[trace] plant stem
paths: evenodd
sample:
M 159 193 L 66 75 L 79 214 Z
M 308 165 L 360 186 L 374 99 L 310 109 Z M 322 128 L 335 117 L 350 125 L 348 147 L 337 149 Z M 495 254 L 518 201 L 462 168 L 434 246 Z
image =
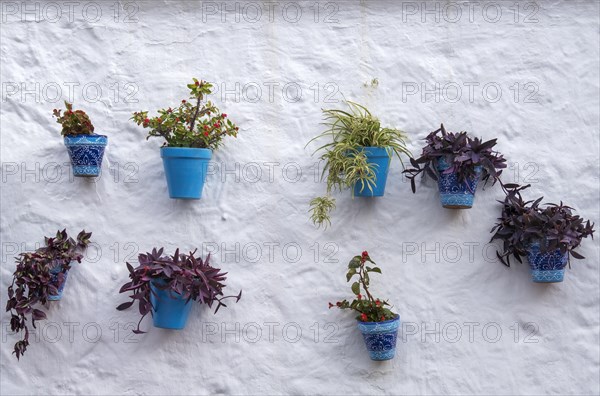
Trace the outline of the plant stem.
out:
M 203 97 L 203 96 L 201 93 L 199 97 L 198 95 L 197 103 L 194 116 L 193 115 L 192 121 L 190 125 L 190 132 L 193 132 L 193 130 L 199 110 L 201 101 Z
M 368 290 L 368 288 L 366 284 L 363 276 L 364 270 L 364 262 L 362 262 L 360 266 L 359 273 L 360 281 L 362 284 L 366 294 L 370 301 L 374 302 L 374 299 Z

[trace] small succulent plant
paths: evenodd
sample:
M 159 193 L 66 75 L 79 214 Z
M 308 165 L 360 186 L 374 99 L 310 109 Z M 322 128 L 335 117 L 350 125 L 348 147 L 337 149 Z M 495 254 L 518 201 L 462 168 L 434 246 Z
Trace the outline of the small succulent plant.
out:
M 88 115 L 83 110 L 73 110 L 72 104 L 66 101 L 65 102 L 66 110 L 63 114 L 60 109 L 53 109 L 53 116 L 57 118 L 56 122 L 62 125 L 61 136 L 87 135 L 94 135 L 94 127 Z

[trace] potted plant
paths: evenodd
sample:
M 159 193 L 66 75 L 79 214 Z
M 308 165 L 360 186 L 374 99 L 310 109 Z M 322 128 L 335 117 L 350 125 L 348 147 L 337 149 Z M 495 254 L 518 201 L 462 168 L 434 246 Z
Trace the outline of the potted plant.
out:
M 77 110 L 73 111 L 72 104 L 65 100 L 66 110 L 63 114 L 59 109 L 53 109 L 53 115 L 58 123 L 62 125 L 62 129 L 61 133 L 64 138 L 64 143 L 69 154 L 72 165 L 74 177 L 97 177 L 100 173 L 104 153 L 108 140 L 107 136 L 103 135 L 94 134 L 94 127 L 90 120 L 88 115 L 82 110 Z
M 314 198 L 310 203 L 311 218 L 314 224 L 318 226 L 331 224 L 330 213 L 335 207 L 335 200 L 330 194 L 335 191 L 340 191 L 350 188 L 353 196 L 366 197 L 378 197 L 384 195 L 388 171 L 394 153 L 401 161 L 400 154 L 411 155 L 405 144 L 406 136 L 402 131 L 381 126 L 380 121 L 370 113 L 368 109 L 361 105 L 348 101 L 349 111 L 335 109 L 323 110 L 327 129 L 322 133 L 309 141 L 307 145 L 320 138 L 327 138 L 332 140 L 319 147 L 315 152 L 324 151 L 319 158 L 325 161 L 322 178 L 326 175 L 327 191 L 326 196 Z
M 195 251 L 188 254 L 180 254 L 178 248 L 172 256 L 163 256 L 163 247 L 158 250 L 154 248 L 150 253 L 140 254 L 138 258 L 139 264 L 135 269 L 127 262 L 130 281 L 124 284 L 120 289 L 120 293 L 130 292 L 131 301 L 126 302 L 118 306 L 117 310 L 124 310 L 130 307 L 137 301 L 141 316 L 134 334 L 144 333 L 139 326 L 146 315 L 150 313 L 153 317 L 154 327 L 170 329 L 184 329 L 192 306 L 191 301 L 207 304 L 211 308 L 216 303 L 215 314 L 221 306 L 226 307 L 222 300 L 229 298 L 235 298 L 237 303 L 241 297 L 241 292 L 236 296 L 224 296 L 222 291 L 225 287 L 226 273 L 209 265 L 210 255 L 205 259 L 195 257 Z
M 71 265 L 75 261 L 81 263 L 83 252 L 88 245 L 91 234 L 81 230 L 76 241 L 67 236 L 66 230 L 58 231 L 54 238 L 45 237 L 45 246 L 37 249 L 33 252 L 21 253 L 17 259 L 17 265 L 13 275 L 13 280 L 8 289 L 8 299 L 5 311 L 10 312 L 11 318 L 10 323 L 12 332 L 24 332 L 23 338 L 14 345 L 14 353 L 18 359 L 24 354 L 29 344 L 29 330 L 27 322 L 27 316 L 31 317 L 31 325 L 35 328 L 35 321 L 46 319 L 46 313 L 35 307 L 39 305 L 48 306 L 48 302 L 61 299 L 63 291 Z
M 148 111 L 134 112 L 132 119 L 135 123 L 149 129 L 147 140 L 151 137 L 162 137 L 165 141 L 161 149 L 161 154 L 165 171 L 170 198 L 177 199 L 200 199 L 205 181 L 209 162 L 212 156 L 212 152 L 220 146 L 225 136 L 236 136 L 239 128 L 227 118 L 227 114 L 221 113 L 217 107 L 209 101 L 203 103 L 204 96 L 211 94 L 212 85 L 205 81 L 199 81 L 194 78 L 193 83 L 186 86 L 190 89 L 190 101 L 183 99 L 178 107 L 158 110 L 158 117 L 148 118 Z
M 351 309 L 357 313 L 356 320 L 372 360 L 388 360 L 393 358 L 395 354 L 397 334 L 400 323 L 400 316 L 389 309 L 390 305 L 387 301 L 373 297 L 369 290 L 370 282 L 370 274 L 375 273 L 381 274 L 380 268 L 376 266 L 367 266 L 366 262 L 376 265 L 371 259 L 367 251 L 363 251 L 362 255 L 353 257 L 348 266 L 348 271 L 346 275 L 347 282 L 358 276 L 358 280 L 352 283 L 351 289 L 356 298 L 351 303 L 345 299 L 334 304 L 329 303 L 329 308 L 336 307 L 342 309 Z
M 530 265 L 531 273 L 533 282 L 542 283 L 562 282 L 564 277 L 564 268 L 570 261 L 571 256 L 577 259 L 585 258 L 574 250 L 580 245 L 583 239 L 589 236 L 593 237 L 594 225 L 578 216 L 573 214 L 573 208 L 566 206 L 562 202 L 558 205 L 551 203 L 540 206 L 543 196 L 535 200 L 525 201 L 520 193 L 530 185 L 522 186 L 514 184 L 503 185 L 506 193 L 505 201 L 499 201 L 503 204 L 501 216 L 492 230 L 494 234 L 491 241 L 498 239 L 503 241 L 503 254 L 497 253 L 499 259 L 505 266 L 510 266 L 510 256 L 514 257 L 517 261 L 522 262 L 521 256 L 526 256 Z
M 420 174 L 427 175 L 438 182 L 442 207 L 456 209 L 466 209 L 472 207 L 475 193 L 480 179 L 485 186 L 491 177 L 492 184 L 494 184 L 506 166 L 506 161 L 501 154 L 493 150 L 497 139 L 489 140 L 485 142 L 478 138 L 473 138 L 465 132 L 456 133 L 452 132 L 447 132 L 442 124 L 440 128 L 432 132 L 425 138 L 426 144 L 420 157 L 410 161 L 413 167 L 404 171 L 411 182 L 411 188 L 414 194 L 416 190 L 415 178 Z

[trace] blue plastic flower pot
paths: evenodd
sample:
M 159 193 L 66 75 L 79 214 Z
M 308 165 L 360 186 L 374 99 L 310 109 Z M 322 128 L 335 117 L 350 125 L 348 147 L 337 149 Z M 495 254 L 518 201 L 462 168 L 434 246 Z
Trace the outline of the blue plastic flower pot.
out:
M 443 157 L 438 160 L 437 167 L 439 174 L 438 184 L 440 195 L 440 199 L 443 207 L 453 209 L 467 209 L 472 207 L 475 194 L 482 171 L 482 166 L 474 166 L 475 176 L 470 178 L 465 181 L 459 181 L 457 174 L 455 172 L 447 173 L 443 173 L 451 166 Z
M 58 290 L 57 294 L 54 295 L 50 294 L 47 299 L 51 301 L 56 301 L 61 300 L 64 288 L 66 284 L 69 271 L 63 271 L 62 266 L 58 266 L 50 270 L 51 278 L 51 282 L 56 286 Z M 64 273 L 64 280 L 60 286 L 59 283 L 58 274 L 62 272 Z
M 564 277 L 564 269 L 567 263 L 567 254 L 562 254 L 559 249 L 552 251 L 541 252 L 541 247 L 539 242 L 535 242 L 530 245 L 528 249 L 528 258 L 533 282 L 540 283 L 551 283 L 562 282 Z
M 75 135 L 64 137 L 64 142 L 70 157 L 74 176 L 79 177 L 97 177 L 100 173 L 104 153 L 108 140 L 106 136 L 102 135 Z
M 190 148 L 162 147 L 161 152 L 170 198 L 175 199 L 200 199 L 205 181 L 209 162 L 212 156 L 212 150 L 200 148 Z
M 179 330 L 185 328 L 192 306 L 193 301 L 186 302 L 187 300 L 183 298 L 180 294 L 166 290 L 162 290 L 153 283 L 150 284 L 152 290 L 150 297 L 153 308 L 153 323 L 155 327 Z
M 371 359 L 378 361 L 393 359 L 395 355 L 397 335 L 400 322 L 400 315 L 395 315 L 397 316 L 393 319 L 381 322 L 364 322 L 358 321 L 358 327 L 361 332 Z
M 376 197 L 384 195 L 388 172 L 393 152 L 392 148 L 386 147 L 364 147 L 360 150 L 366 155 L 368 163 L 374 165 L 373 170 L 375 174 L 375 182 L 371 191 L 367 183 L 363 183 L 359 182 L 355 183 L 353 192 L 354 196 L 363 197 Z

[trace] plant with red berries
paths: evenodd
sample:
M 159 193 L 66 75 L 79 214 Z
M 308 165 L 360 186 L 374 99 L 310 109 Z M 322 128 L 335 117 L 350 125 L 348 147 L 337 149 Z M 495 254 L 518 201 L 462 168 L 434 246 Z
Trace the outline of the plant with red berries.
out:
M 57 123 L 62 124 L 61 136 L 87 135 L 93 135 L 94 129 L 89 117 L 83 110 L 77 110 L 73 111 L 72 104 L 66 101 L 65 100 L 66 110 L 63 114 L 59 109 L 53 109 L 53 116 L 57 118 Z
M 370 280 L 369 273 L 381 273 L 380 267 L 374 266 L 366 266 L 367 262 L 376 265 L 371 259 L 367 251 L 363 251 L 361 256 L 354 256 L 348 265 L 348 270 L 346 277 L 348 282 L 356 276 L 358 276 L 358 280 L 353 282 L 351 289 L 356 298 L 351 302 L 345 300 L 336 302 L 335 304 L 329 303 L 329 308 L 336 307 L 343 309 L 350 309 L 360 313 L 355 319 L 365 322 L 379 322 L 394 319 L 397 315 L 388 308 L 392 306 L 386 301 L 373 297 L 369 290 Z M 365 295 L 361 294 L 361 290 L 364 291 Z
M 200 81 L 194 78 L 193 83 L 186 86 L 190 89 L 190 101 L 182 100 L 178 107 L 158 110 L 158 116 L 149 119 L 147 111 L 134 112 L 132 119 L 136 124 L 150 129 L 147 138 L 154 137 L 161 137 L 165 139 L 164 147 L 182 147 L 216 149 L 221 143 L 224 136 L 236 136 L 239 129 L 231 120 L 227 118 L 227 114 L 221 113 L 215 105 L 209 101 L 203 103 L 204 97 L 212 93 L 212 85 L 205 81 Z

